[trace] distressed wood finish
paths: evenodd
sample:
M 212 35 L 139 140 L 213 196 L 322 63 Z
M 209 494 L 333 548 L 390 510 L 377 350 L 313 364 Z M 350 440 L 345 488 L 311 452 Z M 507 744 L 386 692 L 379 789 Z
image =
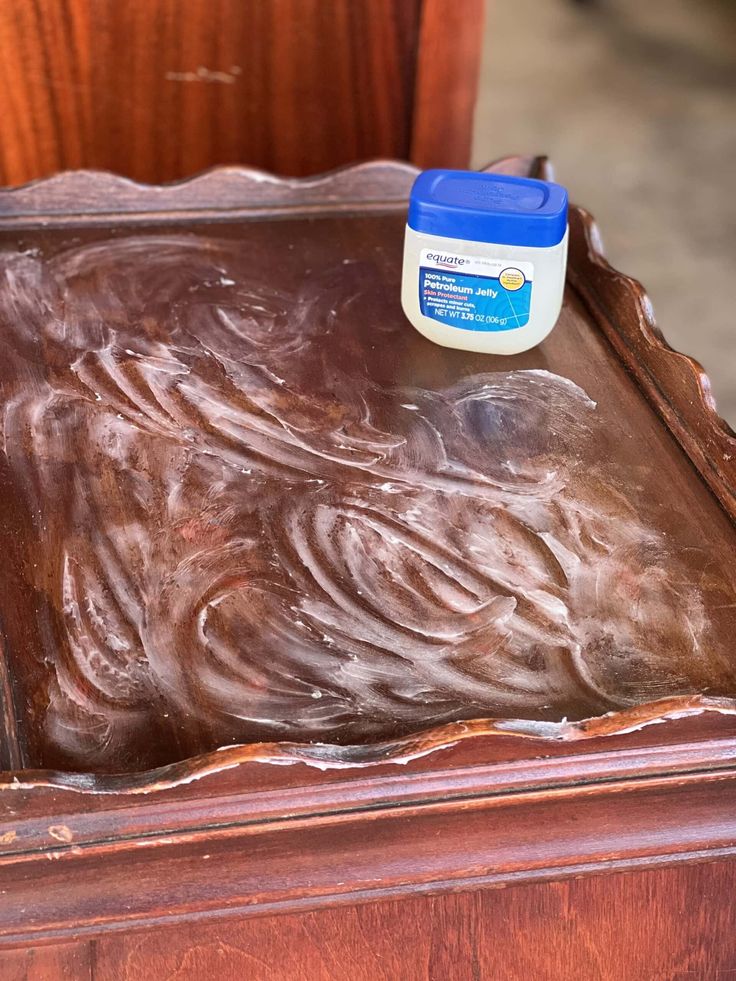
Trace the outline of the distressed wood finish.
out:
M 217 955 L 225 931 L 262 959 L 280 930 L 314 928 L 316 934 L 264 979 L 303 969 L 306 977 L 323 977 L 321 929 L 335 934 L 335 959 L 349 965 L 352 922 L 385 930 L 384 916 L 405 917 L 406 929 L 426 909 L 475 961 L 457 963 L 457 978 L 498 969 L 499 957 L 519 971 L 537 973 L 563 963 L 573 939 L 593 930 L 590 955 L 606 978 L 630 977 L 657 946 L 637 932 L 638 917 L 621 912 L 615 921 L 632 959 L 620 970 L 601 966 L 617 943 L 601 921 L 604 895 L 620 896 L 620 910 L 650 889 L 660 895 L 701 886 L 727 892 L 736 844 L 736 750 L 733 691 L 708 685 L 656 699 L 638 694 L 629 708 L 570 721 L 528 713 L 468 721 L 351 744 L 269 740 L 222 748 L 199 735 L 194 759 L 159 731 L 160 768 L 141 773 L 112 748 L 93 771 L 69 764 L 33 719 L 31 685 L 18 645 L 5 656 L 3 768 L 0 790 L 0 942 L 8 947 L 61 942 L 59 949 L 7 954 L 8 976 L 88 968 L 93 977 L 140 970 L 136 948 L 168 968 L 167 949 L 186 962 L 193 977 L 205 977 L 215 956 L 236 973 L 242 956 L 231 947 Z M 566 374 L 586 385 L 619 422 L 607 445 L 624 468 L 636 463 L 656 519 L 687 551 L 705 548 L 715 563 L 733 561 L 733 477 L 718 455 L 728 456 L 735 438 L 717 417 L 696 363 L 669 350 L 652 328 L 641 288 L 605 265 L 591 220 L 573 212 L 570 285 L 560 326 L 536 353 L 493 363 L 487 370 L 534 369 Z M 284 229 L 340 219 L 335 248 L 344 256 L 362 239 L 398 258 L 404 201 L 414 173 L 411 168 L 376 163 L 305 182 L 279 182 L 254 172 L 225 170 L 177 187 L 147 188 L 105 175 L 70 175 L 0 195 L 0 233 L 30 249 L 46 235 L 98 236 L 111 222 L 136 231 L 245 228 L 244 218 Z M 729 909 L 714 897 L 710 924 L 693 913 L 687 919 L 688 953 L 661 959 L 661 977 L 676 969 L 714 971 L 734 965 L 728 945 L 711 954 L 712 937 L 729 929 Z M 431 926 L 412 949 L 384 950 L 386 976 L 450 977 Z M 487 920 L 509 917 L 549 946 L 548 959 L 523 958 L 512 930 L 494 947 Z M 441 386 L 463 362 L 426 344 L 421 352 Z M 506 172 L 549 174 L 544 160 L 512 157 L 495 165 Z M 689 506 L 686 518 L 655 497 L 664 477 Z M 164 924 L 181 931 L 166 938 L 126 940 L 125 931 Z M 235 916 L 260 918 L 233 928 L 212 924 L 191 935 L 191 922 Z M 555 910 L 566 903 L 576 905 L 572 934 L 555 927 Z M 629 875 L 549 886 L 543 881 L 625 870 Z M 655 936 L 670 937 L 674 917 L 663 910 L 651 927 Z M 22 592 L 3 608 L 5 640 L 14 610 L 25 602 Z M 122 938 L 70 945 L 69 937 L 97 937 L 112 930 Z M 470 889 L 482 892 L 460 897 L 420 898 Z M 486 889 L 537 883 L 502 895 Z
M 467 166 L 481 40 L 482 0 L 464 0 L 461 6 L 444 0 L 293 0 L 163 0 L 117 3 L 112 0 L 7 0 L 0 8 L 0 101 L 4 111 L 0 140 L 0 183 L 16 184 L 72 167 L 104 169 L 145 181 L 173 181 L 217 164 L 244 163 L 291 175 L 315 173 L 346 163 L 380 156 L 413 159 L 422 165 Z

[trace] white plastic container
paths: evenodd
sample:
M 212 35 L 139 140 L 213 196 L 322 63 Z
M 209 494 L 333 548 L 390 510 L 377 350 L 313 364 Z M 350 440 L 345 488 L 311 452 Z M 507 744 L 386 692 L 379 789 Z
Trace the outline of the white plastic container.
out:
M 422 334 L 439 345 L 466 350 L 511 355 L 538 345 L 553 329 L 561 309 L 567 258 L 567 192 L 559 185 L 532 179 L 464 171 L 432 170 L 420 174 L 412 188 L 405 240 L 401 302 L 407 318 Z

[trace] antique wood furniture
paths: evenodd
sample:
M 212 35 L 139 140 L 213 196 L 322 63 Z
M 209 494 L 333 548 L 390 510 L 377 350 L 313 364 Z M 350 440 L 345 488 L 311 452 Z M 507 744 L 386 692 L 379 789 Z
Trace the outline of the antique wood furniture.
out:
M 171 181 L 215 165 L 242 163 L 289 175 L 312 174 L 354 161 L 383 157 L 409 159 L 420 166 L 468 166 L 482 32 L 482 0 L 177 0 L 6 0 L 0 6 L 0 184 L 16 184 L 70 168 L 108 169 L 140 181 Z
M 0 745 L 0 974 L 20 978 L 663 978 L 727 976 L 736 966 L 736 732 L 736 528 L 736 438 L 716 414 L 701 367 L 666 347 L 641 287 L 606 264 L 591 217 L 572 210 L 569 282 L 561 322 L 539 349 L 508 359 L 449 352 L 425 341 L 401 318 L 399 284 L 405 201 L 415 171 L 406 164 L 370 163 L 301 182 L 227 168 L 174 187 L 141 186 L 108 175 L 72 173 L 0 194 L 0 367 L 3 435 L 0 504 L 3 730 Z M 544 159 L 506 158 L 496 168 L 548 176 Z

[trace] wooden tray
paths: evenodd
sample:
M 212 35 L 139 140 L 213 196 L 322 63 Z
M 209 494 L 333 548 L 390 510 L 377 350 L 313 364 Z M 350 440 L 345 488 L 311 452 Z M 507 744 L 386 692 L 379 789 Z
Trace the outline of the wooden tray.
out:
M 716 413 L 702 369 L 664 344 L 641 286 L 607 266 L 590 216 L 572 209 L 569 283 L 560 324 L 539 349 L 509 359 L 435 348 L 407 325 L 399 307 L 403 223 L 412 167 L 375 162 L 306 181 L 282 181 L 254 171 L 224 168 L 179 185 L 146 188 L 106 174 L 71 173 L 0 194 L 0 321 L 4 449 L 0 503 L 3 731 L 0 752 L 7 806 L 0 814 L 0 864 L 7 885 L 0 899 L 0 934 L 8 941 L 242 910 L 280 909 L 724 854 L 732 850 L 736 690 L 736 438 Z M 494 169 L 549 177 L 542 158 L 508 158 Z M 619 792 L 615 822 L 603 805 Z M 100 894 L 100 876 L 120 887 Z M 540 849 L 540 828 L 556 827 Z M 206 878 L 195 860 L 207 852 Z

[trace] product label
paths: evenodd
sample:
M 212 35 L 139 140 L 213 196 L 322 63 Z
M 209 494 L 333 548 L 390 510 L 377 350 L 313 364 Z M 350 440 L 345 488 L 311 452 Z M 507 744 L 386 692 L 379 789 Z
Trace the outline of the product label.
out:
M 422 314 L 442 324 L 466 330 L 483 331 L 502 331 L 515 329 L 526 325 L 529 319 L 533 277 L 533 263 L 503 259 L 498 260 L 422 249 L 419 273 L 419 301 Z

